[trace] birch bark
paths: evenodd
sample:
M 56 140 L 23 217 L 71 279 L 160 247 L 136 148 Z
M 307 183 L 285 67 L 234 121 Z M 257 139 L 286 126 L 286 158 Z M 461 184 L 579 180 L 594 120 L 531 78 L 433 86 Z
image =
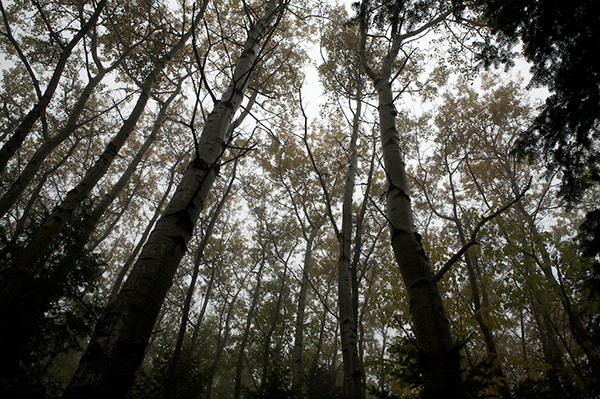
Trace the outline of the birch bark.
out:
M 198 144 L 199 151 L 186 170 L 178 187 L 165 211 L 156 226 L 116 300 L 108 306 L 103 316 L 97 325 L 93 337 L 63 398 L 123 398 L 130 388 L 134 375 L 142 360 L 144 352 L 163 302 L 193 232 L 194 226 L 204 205 L 217 173 L 219 160 L 226 148 L 226 135 L 236 112 L 240 106 L 252 72 L 259 56 L 261 41 L 267 34 L 276 15 L 285 8 L 283 0 L 270 0 L 264 7 L 265 15 L 251 26 L 242 52 L 237 61 L 232 78 L 225 92 L 208 117 Z
M 425 397 L 431 398 L 450 397 L 458 399 L 468 397 L 462 382 L 460 370 L 458 349 L 454 347 L 441 296 L 429 260 L 422 247 L 420 235 L 416 232 L 413 221 L 406 170 L 398 139 L 395 117 L 397 113 L 394 104 L 394 96 L 392 90 L 392 70 L 402 44 L 405 39 L 419 34 L 443 21 L 450 11 L 445 12 L 411 32 L 403 34 L 399 33 L 398 14 L 392 18 L 391 35 L 392 39 L 390 48 L 378 71 L 372 69 L 366 55 L 367 26 L 366 19 L 367 1 L 363 0 L 361 4 L 361 14 L 360 25 L 361 35 L 360 54 L 361 62 L 367 74 L 372 80 L 378 95 L 378 109 L 382 149 L 382 156 L 387 179 L 387 216 L 390 228 L 392 248 L 402 276 L 409 302 L 413 328 L 419 350 L 419 364 L 425 387 Z

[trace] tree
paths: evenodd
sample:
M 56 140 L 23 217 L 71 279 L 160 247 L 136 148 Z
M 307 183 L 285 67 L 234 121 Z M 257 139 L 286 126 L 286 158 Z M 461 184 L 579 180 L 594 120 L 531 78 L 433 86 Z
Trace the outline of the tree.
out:
M 96 326 L 95 333 L 65 394 L 64 398 L 79 397 L 104 397 L 108 394 L 113 397 L 124 397 L 131 384 L 135 371 L 139 366 L 165 296 L 171 284 L 172 278 L 185 251 L 196 221 L 203 207 L 217 172 L 217 164 L 225 150 L 228 139 L 227 134 L 235 113 L 243 100 L 245 90 L 251 79 L 251 74 L 259 58 L 262 39 L 269 36 L 273 23 L 279 19 L 285 8 L 285 2 L 270 0 L 262 17 L 254 21 L 248 32 L 248 36 L 228 86 L 219 101 L 215 102 L 213 110 L 207 118 L 194 158 L 189 165 L 178 188 L 147 242 L 115 302 L 109 304 L 102 318 Z
M 36 121 L 43 115 L 57 88 L 62 74 L 69 58 L 74 49 L 83 38 L 96 24 L 107 3 L 107 0 L 103 0 L 99 2 L 90 18 L 86 22 L 81 21 L 82 26 L 66 44 L 48 24 L 50 37 L 56 42 L 55 44 L 60 47 L 61 53 L 51 78 L 44 93 L 36 104 L 21 122 L 7 142 L 3 146 L 0 150 L 0 171 L 4 171 L 6 166 L 9 161 L 17 151 L 33 127 Z M 1 9 L 7 31 L 6 34 L 19 53 L 18 45 L 10 33 L 10 29 L 3 5 Z M 47 22 L 45 13 L 42 9 L 38 2 L 33 2 L 37 7 L 42 19 Z M 79 14 L 83 14 L 83 9 L 81 9 Z
M 521 149 L 543 159 L 550 172 L 560 170 L 562 174 L 561 195 L 572 201 L 580 199 L 583 192 L 600 180 L 599 155 L 597 150 L 598 126 L 600 119 L 600 76 L 595 56 L 599 47 L 600 30 L 594 16 L 594 2 L 590 0 L 581 0 L 570 4 L 558 1 L 546 2 L 523 0 L 508 2 L 488 0 L 479 2 L 483 7 L 485 21 L 492 27 L 492 33 L 499 40 L 497 45 L 488 40 L 483 45 L 483 58 L 486 64 L 498 61 L 500 48 L 511 48 L 520 39 L 523 45 L 523 55 L 531 64 L 532 79 L 530 87 L 547 87 L 551 93 L 532 124 L 525 130 L 521 138 Z
M 395 115 L 394 96 L 392 91 L 393 73 L 397 57 L 405 40 L 424 32 L 442 21 L 452 12 L 452 8 L 446 8 L 446 4 L 428 4 L 422 8 L 420 4 L 404 3 L 374 4 L 363 0 L 360 5 L 359 17 L 361 37 L 360 49 L 361 63 L 374 85 L 378 95 L 378 108 L 384 166 L 388 182 L 387 195 L 387 219 L 390 224 L 392 247 L 399 266 L 410 303 L 412 320 L 420 356 L 420 369 L 423 374 L 427 397 L 450 395 L 459 399 L 467 396 L 462 384 L 458 360 L 458 350 L 454 347 L 440 294 L 428 259 L 422 247 L 420 235 L 416 232 L 413 221 L 408 188 L 408 179 L 403 158 L 399 146 Z M 389 23 L 391 36 L 387 54 L 375 70 L 367 54 L 367 43 L 370 39 L 369 28 L 376 27 L 381 30 Z

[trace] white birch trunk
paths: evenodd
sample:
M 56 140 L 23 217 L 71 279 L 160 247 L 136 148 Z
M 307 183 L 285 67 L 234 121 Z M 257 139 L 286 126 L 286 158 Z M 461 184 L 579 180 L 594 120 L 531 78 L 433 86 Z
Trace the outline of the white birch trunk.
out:
M 423 377 L 426 398 L 452 397 L 457 399 L 469 397 L 462 383 L 460 370 L 458 349 L 454 347 L 440 292 L 429 261 L 422 247 L 420 235 L 416 232 L 413 221 L 406 170 L 402 154 L 399 145 L 391 77 L 393 68 L 403 40 L 418 35 L 441 22 L 450 14 L 450 10 L 444 11 L 435 18 L 412 31 L 404 34 L 400 34 L 398 20 L 392 21 L 391 32 L 391 45 L 378 73 L 371 68 L 367 59 L 366 50 L 367 30 L 365 17 L 367 1 L 362 0 L 361 5 L 361 19 L 360 24 L 361 34 L 360 57 L 366 72 L 373 82 L 378 95 L 378 109 L 384 166 L 387 178 L 387 216 L 390 228 L 393 251 L 400 270 L 409 301 L 413 329 L 419 351 L 419 367 Z
M 97 325 L 94 335 L 63 398 L 123 398 L 130 388 L 135 373 L 141 362 L 163 302 L 194 229 L 195 224 L 204 205 L 218 171 L 218 162 L 226 147 L 226 136 L 234 115 L 241 103 L 252 72 L 257 61 L 260 43 L 282 0 L 272 0 L 265 6 L 265 16 L 251 27 L 243 51 L 238 59 L 230 85 L 208 117 L 200 139 L 198 155 L 189 165 L 167 208 L 152 233 L 116 300 L 108 306 L 104 315 Z
M 408 296 L 413 327 L 420 355 L 420 367 L 424 380 L 426 397 L 436 398 L 440 397 L 467 398 L 461 379 L 458 350 L 453 344 L 440 293 L 429 261 L 422 247 L 420 235 L 415 231 L 412 215 L 408 186 L 408 180 L 402 155 L 400 150 L 395 122 L 395 112 L 391 84 L 388 79 L 381 79 L 375 82 L 378 90 L 380 127 L 384 165 L 388 182 L 387 197 L 387 214 L 390 225 L 393 251 L 401 272 Z

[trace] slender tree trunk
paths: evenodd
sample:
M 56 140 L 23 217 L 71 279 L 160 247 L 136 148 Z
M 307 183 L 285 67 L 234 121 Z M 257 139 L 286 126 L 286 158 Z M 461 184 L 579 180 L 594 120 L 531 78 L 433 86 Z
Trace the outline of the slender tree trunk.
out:
M 97 21 L 108 0 L 101 0 L 90 18 L 81 28 L 62 50 L 52 76 L 44 93 L 37 103 L 21 122 L 14 133 L 0 150 L 0 172 L 3 172 L 7 164 L 12 157 L 19 149 L 36 122 L 44 113 L 54 94 L 58 86 L 62 73 L 71 54 L 75 47 L 84 36 L 88 34 Z
M 69 149 L 59 162 L 58 162 L 51 168 L 43 173 L 36 186 L 33 190 L 21 215 L 17 222 L 11 238 L 11 244 L 15 246 L 26 225 L 29 220 L 30 213 L 36 201 L 39 200 L 39 195 L 48 178 L 66 162 L 72 155 L 78 146 L 80 141 L 77 140 Z
M 357 331 L 358 313 L 358 300 L 358 286 L 356 272 L 352 273 L 351 267 L 352 253 L 351 245 L 352 239 L 352 206 L 358 155 L 357 150 L 357 145 L 361 112 L 361 90 L 360 83 L 357 92 L 357 107 L 355 111 L 350 142 L 349 155 L 342 207 L 342 227 L 338 237 L 340 248 L 340 253 L 338 261 L 338 301 L 340 321 L 340 333 L 343 361 L 345 398 L 359 399 L 363 397 L 363 376 L 361 370 L 358 353 L 358 335 Z
M 523 361 L 526 364 L 528 361 L 527 345 L 526 338 L 525 322 L 524 317 L 524 311 L 522 308 L 520 311 L 520 319 L 521 341 L 521 347 L 522 351 Z
M 510 398 L 512 397 L 502 365 L 499 360 L 495 341 L 489 323 L 489 314 L 488 307 L 483 308 L 474 265 L 477 261 L 476 256 L 472 257 L 467 250 L 465 254 L 465 262 L 467 265 L 467 269 L 473 302 L 473 309 L 475 318 L 483 336 L 487 353 L 491 362 L 491 367 L 495 375 L 501 379 L 499 388 L 501 395 L 505 398 Z M 459 231 L 461 236 L 461 242 L 463 246 L 467 243 L 461 227 Z
M 471 255 L 468 250 L 464 255 L 466 264 L 473 305 L 474 316 L 483 336 L 486 347 L 487 354 L 491 363 L 492 370 L 497 377 L 501 379 L 499 389 L 501 395 L 505 398 L 509 398 L 512 396 L 500 361 L 496 347 L 495 340 L 489 325 L 489 303 L 484 309 L 482 306 L 482 300 L 478 283 L 476 269 L 478 268 L 476 255 Z M 453 214 L 451 218 L 458 232 L 459 239 L 462 247 L 467 246 L 467 240 L 464 227 L 459 215 L 458 206 L 458 202 L 453 178 L 453 174 L 448 162 L 446 149 L 445 148 L 444 158 L 444 162 L 449 178 L 450 190 L 451 188 Z
M 218 268 L 213 265 L 210 277 L 207 285 L 205 294 L 200 312 L 196 320 L 192 336 L 190 342 L 190 348 L 195 348 L 199 334 L 202 323 L 204 319 L 210 298 L 212 294 L 212 291 L 217 274 Z M 192 352 L 190 351 L 186 357 L 185 355 L 184 361 L 189 362 Z
M 226 333 L 224 337 L 217 342 L 217 349 L 214 360 L 211 367 L 209 381 L 207 385 L 206 399 L 211 399 L 212 393 L 212 388 L 214 381 L 214 377 L 228 338 L 229 330 L 229 321 L 232 315 L 235 304 L 239 295 L 245 287 L 245 281 L 253 271 L 252 268 L 239 283 L 238 288 L 229 307 L 226 323 Z M 197 322 L 194 336 L 192 338 L 190 347 L 195 348 L 196 333 L 200 325 L 203 316 L 211 286 L 218 266 L 214 265 L 213 267 L 213 271 L 205 299 L 203 309 L 200 314 Z M 189 355 L 187 360 L 189 362 Z M 218 338 L 221 338 L 220 334 Z
M 264 267 L 266 262 L 264 258 L 265 255 L 263 247 L 263 252 L 261 255 L 260 265 L 257 274 L 255 287 L 252 302 L 247 315 L 244 331 L 240 343 L 236 365 L 236 376 L 234 386 L 234 399 L 239 399 L 241 395 L 243 363 L 244 354 L 249 337 L 252 320 L 260 295 L 261 280 Z
M 522 201 L 518 201 L 516 205 L 517 209 L 523 216 L 530 227 L 533 243 L 541 255 L 542 259 L 533 259 L 541 270 L 547 282 L 550 289 L 555 292 L 560 301 L 564 311 L 567 316 L 570 330 L 576 343 L 583 351 L 588 359 L 593 375 L 598 376 L 600 375 L 600 356 L 590 349 L 594 347 L 592 339 L 589 335 L 579 317 L 573 309 L 571 300 L 563 285 L 561 285 L 554 275 L 552 268 L 553 263 L 550 255 L 548 252 L 533 218 L 525 208 Z M 513 179 L 513 189 L 518 190 L 518 187 Z M 595 379 L 600 381 L 600 376 Z
M 533 296 L 530 303 L 531 311 L 538 328 L 537 329 L 540 339 L 545 362 L 549 365 L 556 371 L 562 369 L 564 365 L 561 348 L 558 345 L 558 338 L 549 314 L 542 308 L 547 307 L 546 301 L 537 291 L 539 288 L 531 276 L 530 271 L 532 260 L 530 255 L 525 252 L 522 266 L 524 270 L 524 274 L 526 282 L 531 288 Z
M 260 44 L 281 4 L 281 0 L 271 0 L 265 6 L 265 16 L 252 25 L 242 52 L 236 64 L 231 81 L 226 91 L 207 118 L 199 143 L 197 156 L 189 165 L 176 192 L 156 226 L 116 300 L 108 306 L 103 316 L 97 325 L 93 337 L 63 398 L 120 398 L 125 396 L 133 380 L 135 372 L 139 366 L 162 304 L 170 287 L 177 268 L 193 232 L 195 224 L 204 205 L 217 173 L 217 164 L 226 147 L 226 134 L 241 103 L 253 69 L 257 61 Z
M 149 99 L 155 83 L 159 76 L 170 61 L 182 49 L 192 33 L 191 27 L 174 46 L 155 65 L 152 71 L 143 83 L 141 92 L 138 100 L 130 115 L 114 138 L 110 141 L 103 152 L 76 187 L 69 191 L 65 198 L 46 219 L 27 244 L 8 277 L 0 285 L 0 312 L 9 307 L 12 302 L 19 292 L 23 284 L 27 281 L 28 275 L 45 252 L 52 241 L 68 221 L 74 211 L 87 196 L 100 179 L 104 176 L 119 151 L 133 131 Z M 194 27 L 203 16 L 203 10 L 197 16 Z
M 292 355 L 292 389 L 299 389 L 302 380 L 303 374 L 302 356 L 303 350 L 304 323 L 305 317 L 306 301 L 309 285 L 309 278 L 312 259 L 313 243 L 323 222 L 323 217 L 321 220 L 311 226 L 311 230 L 307 240 L 303 263 L 303 271 L 298 298 L 298 308 L 296 318 L 294 341 L 294 345 Z
M 0 218 L 4 216 L 16 202 L 39 170 L 47 156 L 61 143 L 74 132 L 77 127 L 77 120 L 85 108 L 87 100 L 104 75 L 100 73 L 92 79 L 87 84 L 70 114 L 67 122 L 62 130 L 57 134 L 42 144 L 36 151 L 20 174 L 0 200 Z

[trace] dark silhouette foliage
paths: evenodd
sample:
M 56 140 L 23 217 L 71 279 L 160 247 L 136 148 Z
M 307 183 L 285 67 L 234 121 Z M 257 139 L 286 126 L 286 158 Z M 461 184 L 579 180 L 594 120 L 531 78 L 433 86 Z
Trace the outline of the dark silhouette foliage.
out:
M 43 398 L 59 396 L 62 382 L 50 376 L 49 370 L 58 355 L 67 353 L 72 350 L 80 351 L 91 332 L 101 305 L 98 301 L 97 285 L 105 265 L 97 254 L 87 252 L 81 233 L 86 222 L 86 214 L 80 214 L 72 220 L 68 226 L 55 241 L 51 249 L 28 277 L 27 288 L 21 292 L 12 306 L 0 315 L 0 351 L 2 355 L 0 363 L 0 398 Z M 22 248 L 17 245 L 4 247 L 0 269 L 0 280 L 10 274 L 11 260 L 17 258 Z
M 584 192 L 600 180 L 600 154 L 598 147 L 600 116 L 600 65 L 597 61 L 597 55 L 600 49 L 600 27 L 596 13 L 597 2 L 590 0 L 561 1 L 557 0 L 544 1 L 528 0 L 484 0 L 479 2 L 484 7 L 486 21 L 493 28 L 494 41 L 490 37 L 482 46 L 482 59 L 486 65 L 511 62 L 511 48 L 521 40 L 523 45 L 523 54 L 532 64 L 531 87 L 547 87 L 551 93 L 531 127 L 525 127 L 519 143 L 519 152 L 543 159 L 550 173 L 558 171 L 562 174 L 561 196 L 570 201 L 580 200 Z

